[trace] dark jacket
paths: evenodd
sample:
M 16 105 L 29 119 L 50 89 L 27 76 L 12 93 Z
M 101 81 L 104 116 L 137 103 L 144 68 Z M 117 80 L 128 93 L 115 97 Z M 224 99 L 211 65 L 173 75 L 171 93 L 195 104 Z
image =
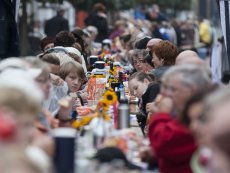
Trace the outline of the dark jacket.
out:
M 140 114 L 137 114 L 137 117 L 138 123 L 143 131 L 145 126 L 146 125 L 147 117 L 146 107 L 147 103 L 149 103 L 153 102 L 156 98 L 157 94 L 158 95 L 160 91 L 160 85 L 158 84 L 156 84 L 150 83 L 146 91 L 142 96 L 142 99 L 140 107 Z
M 10 0 L 0 0 L 0 59 L 4 59 L 5 58 L 14 56 L 15 57 L 19 56 L 19 39 L 16 21 L 15 20 L 15 7 L 11 2 Z
M 170 67 L 171 66 L 163 66 L 156 68 L 150 72 L 155 76 L 156 80 L 156 81 L 160 81 L 160 80 L 163 75 Z
M 85 20 L 85 23 L 87 26 L 92 25 L 90 26 L 95 26 L 98 30 L 98 34 L 95 40 L 97 42 L 102 42 L 103 40 L 108 38 L 108 26 L 107 19 L 98 15 L 95 11 L 94 13 L 90 14 Z
M 45 32 L 48 37 L 54 38 L 58 32 L 59 33 L 61 31 L 69 31 L 69 27 L 68 20 L 67 20 L 63 17 L 60 15 L 58 15 L 48 20 L 45 25 Z

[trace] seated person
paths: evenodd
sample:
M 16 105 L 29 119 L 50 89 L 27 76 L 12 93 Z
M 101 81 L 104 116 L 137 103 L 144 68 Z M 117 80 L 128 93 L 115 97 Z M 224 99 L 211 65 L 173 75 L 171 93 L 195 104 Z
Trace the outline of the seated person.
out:
M 155 100 L 156 97 L 160 91 L 159 86 L 159 84 L 157 84 L 153 83 L 153 81 L 152 76 L 151 78 L 149 74 L 146 74 L 142 72 L 136 72 L 129 78 L 129 82 L 128 85 L 129 89 L 133 95 L 140 99 L 140 112 L 137 116 L 138 122 L 144 134 L 144 129 L 146 124 L 148 113 L 147 115 L 146 108 L 146 104 L 151 102 Z

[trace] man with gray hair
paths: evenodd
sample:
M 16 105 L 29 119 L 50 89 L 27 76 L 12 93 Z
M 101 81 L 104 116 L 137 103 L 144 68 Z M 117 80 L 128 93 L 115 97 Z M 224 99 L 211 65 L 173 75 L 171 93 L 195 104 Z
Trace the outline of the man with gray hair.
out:
M 190 166 L 190 160 L 193 153 L 196 149 L 196 145 L 194 140 L 190 131 L 181 124 L 179 120 L 185 105 L 186 101 L 194 94 L 205 89 L 210 86 L 211 82 L 210 76 L 208 70 L 204 69 L 197 65 L 185 65 L 181 66 L 175 66 L 170 68 L 164 75 L 162 79 L 161 88 L 161 98 L 156 100 L 151 106 L 147 105 L 146 110 L 153 113 L 149 123 L 149 130 L 148 134 L 151 144 L 153 150 L 159 163 L 160 172 L 169 173 L 192 173 Z

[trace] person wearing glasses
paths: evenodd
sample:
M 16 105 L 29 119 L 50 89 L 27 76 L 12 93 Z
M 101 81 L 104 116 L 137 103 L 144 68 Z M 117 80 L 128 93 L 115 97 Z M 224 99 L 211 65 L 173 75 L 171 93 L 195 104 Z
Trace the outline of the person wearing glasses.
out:
M 148 55 L 148 51 L 144 50 L 136 49 L 134 50 L 133 51 L 133 52 L 131 56 L 131 61 L 134 68 L 134 72 L 142 72 L 146 73 L 151 71 L 152 69 L 153 71 L 153 66 L 147 62 L 146 58 Z

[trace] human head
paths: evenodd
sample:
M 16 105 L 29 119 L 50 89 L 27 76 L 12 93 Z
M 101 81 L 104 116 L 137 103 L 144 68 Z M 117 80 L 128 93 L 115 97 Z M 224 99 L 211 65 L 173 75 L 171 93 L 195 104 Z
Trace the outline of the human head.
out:
M 184 108 L 184 106 L 187 100 L 194 94 L 210 86 L 211 82 L 209 71 L 208 72 L 207 68 L 202 68 L 202 66 L 194 65 L 186 65 L 182 66 L 174 66 L 167 70 L 163 76 L 161 80 L 161 94 L 164 96 L 169 97 L 172 99 L 174 106 L 176 112 L 178 116 L 181 116 L 181 114 Z
M 131 60 L 132 64 L 136 70 L 137 71 L 142 71 L 142 72 L 146 71 L 146 68 L 147 64 L 145 60 L 145 58 L 148 54 L 148 52 L 144 50 L 136 49 L 135 48 L 134 52 L 131 52 L 131 57 L 132 55 Z
M 109 39 L 104 39 L 102 42 L 102 43 L 101 47 L 102 45 L 101 49 L 104 51 L 105 50 L 106 51 L 110 51 L 112 46 L 112 41 Z
M 213 137 L 229 130 L 230 130 L 228 125 L 230 121 L 229 115 L 230 107 L 230 92 L 229 87 L 224 87 L 226 88 L 221 88 L 218 90 L 209 95 L 205 100 L 204 110 L 203 114 L 203 118 L 207 125 L 207 127 L 209 130 L 209 137 Z M 211 138 L 208 139 L 211 140 Z
M 125 21 L 123 20 L 117 20 L 115 23 L 114 29 L 118 29 L 124 32 L 124 30 L 125 30 L 127 26 Z
M 131 93 L 135 96 L 139 98 L 141 98 L 145 91 L 147 90 L 149 83 L 153 81 L 153 80 L 148 74 L 141 72 L 138 72 L 134 73 L 134 74 L 130 76 L 128 86 Z
M 35 82 L 33 78 L 29 73 L 30 72 L 20 69 L 7 69 L 0 73 L 0 110 L 9 117 L 11 117 L 16 123 L 17 132 L 16 139 L 22 144 L 28 144 L 32 125 L 35 118 L 41 109 L 41 105 L 43 98 L 43 94 L 42 92 Z
M 83 52 L 82 45 L 81 47 L 80 43 L 76 42 L 71 46 L 74 48 L 78 50 L 82 53 Z
M 92 41 L 94 41 L 95 40 L 97 35 L 98 35 L 98 29 L 94 26 L 87 26 L 86 31 L 90 33 L 91 42 Z
M 55 53 L 46 53 L 48 54 L 44 54 L 41 58 L 41 60 L 49 64 L 50 69 L 50 73 L 57 75 L 59 74 L 60 68 L 60 62 L 58 58 Z
M 153 4 L 149 9 L 148 7 L 148 12 L 149 16 L 153 19 L 157 19 L 160 11 L 159 6 L 155 4 Z
M 83 62 L 82 63 L 83 58 L 80 57 L 82 57 L 81 52 L 77 49 L 73 47 L 66 47 L 64 48 L 68 54 L 73 60 L 78 62 L 78 63 L 82 64 Z
M 39 87 L 43 92 L 45 100 L 49 98 L 51 83 L 50 76 L 50 69 L 47 63 L 46 63 L 39 59 L 35 57 L 27 57 L 26 56 L 25 61 L 29 64 L 31 72 L 32 71 L 39 71 L 38 75 L 37 73 L 35 79 L 35 80 Z
M 52 38 L 46 37 L 44 38 L 40 41 L 40 45 L 43 52 L 44 52 L 49 49 L 54 47 L 54 40 Z
M 61 6 L 60 5 L 57 9 L 57 15 L 59 15 L 63 16 L 65 12 L 65 9 Z
M 66 47 L 58 46 L 53 48 L 52 48 L 45 52 L 47 53 L 51 53 L 56 56 L 59 60 L 60 61 L 60 65 L 61 65 L 66 62 L 73 61 L 75 60 L 69 55 L 67 48 L 66 50 Z
M 146 49 L 147 44 L 151 39 L 151 37 L 147 36 L 145 37 L 144 37 L 135 42 L 135 47 L 134 45 L 135 49 Z
M 5 59 L 1 61 L 0 62 L 0 72 L 2 72 L 7 69 L 20 69 L 25 70 L 27 69 L 27 65 L 23 60 L 19 58 L 12 57 L 10 58 Z
M 152 47 L 157 44 L 161 41 L 163 40 L 158 38 L 157 38 L 153 38 L 149 40 L 146 46 L 146 50 L 149 51 L 151 51 Z
M 204 140 L 203 136 L 205 135 L 204 132 L 205 122 L 203 122 L 203 117 L 204 101 L 207 96 L 213 92 L 218 89 L 218 85 L 213 85 L 211 86 L 205 90 L 202 91 L 197 93 L 190 98 L 186 103 L 181 117 L 180 118 L 181 122 L 185 125 L 189 127 L 193 134 L 196 139 L 197 143 L 200 145 L 204 145 Z
M 34 98 L 33 97 L 32 95 L 30 96 L 26 93 L 15 86 L 8 87 L 4 86 L 0 86 L 0 92 L 1 90 L 0 96 L 1 96 L 0 100 L 0 104 L 1 110 L 4 109 L 9 109 L 11 110 L 20 116 L 24 116 L 33 117 L 38 114 L 41 109 L 41 104 L 38 99 Z M 35 91 L 29 91 L 32 93 Z M 32 86 L 31 89 L 33 89 Z
M 158 43 L 151 49 L 152 57 L 153 58 L 152 60 L 154 64 L 155 68 L 162 66 L 168 66 L 173 65 L 175 64 L 175 60 L 178 53 L 177 47 L 175 45 L 168 41 L 163 40 Z
M 72 31 L 70 32 L 74 35 L 75 39 L 75 42 L 80 44 L 81 48 L 81 49 L 84 53 L 85 49 L 86 45 L 87 45 L 86 41 L 86 37 L 88 37 L 84 31 L 82 29 L 78 27 L 77 27 Z
M 103 14 L 106 10 L 106 7 L 101 3 L 96 3 L 95 5 L 94 3 L 93 10 L 96 12 L 103 12 Z
M 81 65 L 77 62 L 71 61 L 72 62 L 67 62 L 61 65 L 60 72 L 59 74 L 62 79 L 66 81 L 70 92 L 75 92 L 79 90 L 80 90 L 81 86 L 86 82 L 86 77 L 83 69 Z
M 199 57 L 197 53 L 191 50 L 184 50 L 186 51 L 182 51 L 181 54 L 180 52 L 176 58 L 176 63 L 177 65 L 184 64 L 204 64 L 204 61 Z
M 27 145 L 29 141 L 32 136 L 31 131 L 32 130 L 34 121 L 41 110 L 41 103 L 32 96 L 32 92 L 37 92 L 35 90 L 31 91 L 31 95 L 29 95 L 18 88 L 13 86 L 9 87 L 1 87 L 0 85 L 0 109 L 7 117 L 11 118 L 15 121 L 16 127 L 16 132 L 13 139 L 23 145 Z M 29 83 L 26 85 L 30 85 Z
M 215 162 L 221 159 L 221 162 L 216 163 L 215 165 L 218 170 L 223 169 L 226 165 L 224 166 L 223 164 L 226 160 L 228 166 L 227 170 L 220 172 L 228 172 L 229 170 L 229 158 L 230 160 L 229 153 L 229 133 L 230 129 L 229 126 L 230 120 L 229 116 L 230 106 L 230 92 L 229 87 L 223 87 L 225 88 L 221 88 L 208 96 L 205 100 L 204 110 L 203 114 L 203 118 L 202 118 L 205 123 L 205 127 L 204 131 L 205 135 L 203 136 L 205 139 L 205 145 L 211 149 L 213 153 L 212 154 L 213 158 L 210 160 Z M 213 166 L 211 162 L 209 166 L 209 168 Z M 217 159 L 216 156 L 220 156 Z
M 54 44 L 55 48 L 57 46 L 70 47 L 75 43 L 75 39 L 74 35 L 70 32 L 66 31 L 62 31 L 60 32 L 56 35 L 56 36 L 54 40 Z

